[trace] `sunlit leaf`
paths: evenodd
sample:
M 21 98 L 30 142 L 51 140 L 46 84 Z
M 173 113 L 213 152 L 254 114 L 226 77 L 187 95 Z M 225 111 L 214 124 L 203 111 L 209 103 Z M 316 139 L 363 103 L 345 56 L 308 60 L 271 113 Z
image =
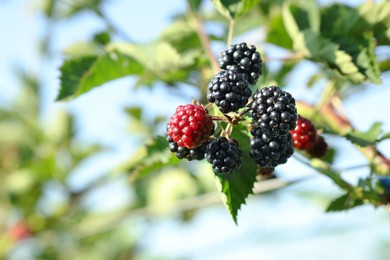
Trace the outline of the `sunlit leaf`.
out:
M 351 131 L 344 136 L 353 143 L 358 145 L 362 147 L 370 146 L 371 145 L 375 145 L 379 138 L 382 132 L 382 123 L 376 122 L 366 131 L 350 130 Z
M 239 149 L 240 148 L 242 152 L 241 163 L 241 167 L 227 176 L 216 175 L 215 179 L 216 179 L 218 189 L 221 193 L 223 202 L 229 211 L 235 223 L 237 223 L 237 217 L 238 211 L 245 202 L 249 194 L 253 194 L 252 190 L 256 179 L 256 171 L 257 167 L 255 162 L 249 156 L 249 137 L 246 128 L 241 126 L 242 127 L 236 126 L 231 137 L 235 139 L 240 143 Z

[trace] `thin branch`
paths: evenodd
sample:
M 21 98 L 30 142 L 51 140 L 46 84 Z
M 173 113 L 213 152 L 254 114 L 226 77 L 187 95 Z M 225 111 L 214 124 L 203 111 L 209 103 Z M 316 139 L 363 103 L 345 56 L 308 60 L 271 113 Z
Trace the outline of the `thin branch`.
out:
M 189 13 L 191 18 L 192 16 L 194 23 L 196 31 L 201 41 L 202 45 L 206 52 L 209 58 L 210 63 L 214 72 L 217 73 L 220 69 L 218 63 L 218 61 L 211 48 L 211 43 L 209 38 L 207 34 L 205 33 L 202 22 L 198 16 L 193 12 L 190 9 Z
M 227 46 L 230 46 L 232 43 L 232 41 L 234 33 L 235 24 L 235 20 L 231 19 L 229 24 L 229 28 L 227 42 Z
M 328 103 L 329 104 L 324 104 L 316 114 L 321 114 L 321 119 L 325 121 L 328 126 L 336 133 L 342 136 L 350 130 L 354 128 L 352 124 L 348 119 L 341 116 L 340 115 L 332 104 Z M 381 172 L 390 172 L 390 160 L 381 152 L 375 147 L 370 146 L 368 147 L 361 147 L 356 145 L 357 149 L 367 158 L 370 160 L 374 154 L 376 155 L 374 161 L 376 168 Z M 311 111 L 315 110 L 314 105 L 301 101 L 297 101 L 297 105 L 299 106 L 301 111 L 307 110 Z M 315 116 L 313 113 L 313 117 Z
M 263 60 L 264 63 L 273 62 L 280 62 L 293 61 L 300 60 L 304 58 L 304 54 L 300 52 L 297 52 L 285 57 L 264 57 Z
M 124 40 L 124 41 L 129 42 L 134 42 L 130 36 L 123 30 L 117 26 L 115 24 L 111 19 L 110 17 L 109 17 L 99 10 L 95 10 L 96 14 L 104 21 L 109 30 L 113 31 L 116 34 Z

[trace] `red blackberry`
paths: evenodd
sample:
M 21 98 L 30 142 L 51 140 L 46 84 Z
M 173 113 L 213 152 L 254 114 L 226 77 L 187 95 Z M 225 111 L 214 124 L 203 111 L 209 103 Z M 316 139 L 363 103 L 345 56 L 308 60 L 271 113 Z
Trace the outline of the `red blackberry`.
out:
M 263 167 L 267 166 L 276 167 L 277 165 L 286 163 L 288 158 L 292 155 L 294 151 L 292 141 L 291 134 L 289 133 L 286 135 L 277 136 L 273 136 L 267 133 L 264 133 L 260 127 L 253 127 L 251 131 L 252 136 L 250 142 L 250 155 L 252 159 L 254 159 L 259 166 Z
M 273 136 L 285 135 L 289 134 L 289 130 L 293 130 L 296 126 L 297 116 L 297 110 L 295 104 L 295 100 L 290 93 L 286 92 L 275 86 L 270 86 L 256 91 L 253 97 L 253 101 L 251 105 L 253 121 L 253 123 L 260 127 L 262 131 L 267 134 L 271 134 Z
M 167 140 L 169 143 L 169 150 L 174 153 L 176 153 L 177 158 L 182 159 L 186 159 L 189 161 L 196 160 L 200 160 L 204 159 L 207 144 L 210 142 L 207 142 L 207 141 L 203 143 L 198 147 L 194 149 L 189 149 L 184 147 L 178 146 L 179 145 L 175 142 L 174 142 L 172 138 L 168 136 Z
M 235 112 L 239 109 L 243 107 L 247 104 L 248 100 L 252 94 L 252 92 L 247 81 L 238 73 L 234 71 L 227 71 L 223 70 L 216 74 L 210 82 L 208 86 L 209 92 L 207 96 L 209 102 L 215 103 L 219 108 L 222 113 Z
M 295 129 L 290 131 L 290 132 L 292 136 L 294 147 L 298 149 L 303 150 L 310 149 L 316 143 L 317 139 L 317 131 L 315 127 L 311 122 L 311 121 L 299 115 L 297 120 Z
M 313 157 L 319 158 L 325 155 L 328 149 L 328 146 L 326 142 L 323 137 L 319 135 L 316 142 L 311 148 L 307 150 L 308 154 Z
M 240 167 L 241 163 L 240 156 L 241 158 L 242 153 L 235 142 L 224 137 L 220 137 L 215 140 L 209 143 L 206 148 L 206 152 L 205 156 L 207 160 L 212 166 L 215 172 L 221 174 L 227 174 Z
M 247 45 L 244 41 L 243 43 L 231 45 L 226 51 L 222 52 L 222 55 L 219 59 L 219 65 L 221 69 L 235 71 L 242 74 L 245 79 L 251 84 L 255 84 L 262 73 L 262 62 L 260 54 L 256 51 L 256 47 L 252 45 Z
M 213 130 L 214 126 L 212 119 L 207 113 L 204 107 L 196 105 L 190 104 L 182 105 L 177 108 L 175 113 L 170 119 L 167 129 L 168 134 L 172 139 L 175 142 L 180 146 L 185 148 L 192 149 L 197 147 L 207 140 L 210 134 Z

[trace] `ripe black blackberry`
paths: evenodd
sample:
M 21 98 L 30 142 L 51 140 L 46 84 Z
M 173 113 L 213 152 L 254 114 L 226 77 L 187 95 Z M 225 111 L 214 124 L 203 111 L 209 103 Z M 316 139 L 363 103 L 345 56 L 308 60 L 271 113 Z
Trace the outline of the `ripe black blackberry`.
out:
M 189 161 L 196 160 L 200 160 L 204 159 L 206 148 L 206 147 L 209 142 L 205 142 L 203 143 L 198 147 L 194 149 L 189 149 L 185 147 L 180 146 L 175 142 L 174 142 L 172 138 L 168 136 L 167 140 L 169 143 L 169 149 L 172 153 L 176 153 L 177 158 L 182 159 L 186 159 Z
M 255 84 L 262 73 L 262 62 L 261 55 L 256 51 L 256 47 L 252 45 L 247 45 L 244 41 L 243 43 L 231 45 L 226 51 L 222 52 L 222 55 L 219 59 L 219 65 L 221 69 L 228 70 L 236 71 L 242 74 L 247 81 L 251 84 Z
M 205 156 L 207 160 L 212 166 L 216 173 L 223 174 L 227 174 L 240 167 L 241 163 L 240 156 L 241 158 L 242 153 L 235 142 L 224 137 L 220 137 L 215 140 L 210 142 L 207 146 Z
M 246 105 L 252 93 L 251 89 L 249 88 L 249 84 L 242 76 L 242 75 L 234 71 L 228 71 L 222 70 L 213 77 L 208 86 L 209 91 L 207 97 L 209 102 L 215 103 L 219 108 L 222 113 L 235 112 Z
M 255 160 L 258 165 L 262 167 L 268 166 L 272 167 L 276 167 L 278 165 L 286 163 L 288 159 L 294 152 L 291 134 L 276 136 L 276 137 L 262 131 L 263 130 L 259 127 L 254 126 L 251 131 L 252 136 L 250 142 L 250 157 Z
M 273 136 L 286 135 L 296 127 L 297 115 L 297 110 L 295 104 L 295 100 L 290 93 L 286 92 L 275 86 L 270 86 L 256 91 L 253 97 L 253 101 L 251 105 L 253 121 L 253 123 L 260 127 L 263 132 L 267 134 L 271 134 Z

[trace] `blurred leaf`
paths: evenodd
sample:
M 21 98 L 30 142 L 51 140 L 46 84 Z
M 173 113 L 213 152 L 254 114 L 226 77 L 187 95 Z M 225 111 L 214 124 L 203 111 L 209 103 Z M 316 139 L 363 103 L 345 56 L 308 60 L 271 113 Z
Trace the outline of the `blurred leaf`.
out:
M 98 57 L 92 56 L 90 57 L 84 57 L 66 60 L 60 69 L 61 71 L 61 77 L 60 75 L 61 84 L 60 91 L 56 100 L 60 100 L 75 94 L 80 83 L 82 79 L 91 67 Z
M 313 74 L 309 79 L 306 85 L 307 85 L 308 88 L 314 87 L 312 86 L 319 81 L 319 80 L 323 78 L 323 75 L 321 74 Z
M 114 50 L 106 53 L 104 55 L 97 57 L 96 56 L 71 59 L 66 60 L 61 68 L 61 88 L 57 100 L 62 100 L 71 97 L 76 97 L 86 92 L 107 82 L 124 76 L 138 74 L 143 71 L 143 67 L 136 61 L 132 58 L 119 52 L 119 51 Z
M 341 196 L 332 201 L 328 206 L 326 210 L 326 212 L 342 211 L 348 209 L 364 204 L 364 202 L 362 200 L 353 198 L 349 194 L 345 194 Z
M 378 3 L 371 2 L 367 2 L 358 9 L 359 13 L 371 27 L 370 28 L 374 34 L 374 36 L 379 46 L 380 45 L 389 45 L 390 43 L 390 1 L 382 1 Z M 360 31 L 364 28 L 360 27 Z
M 293 43 L 291 38 L 285 26 L 284 25 L 282 16 L 279 15 L 272 18 L 269 25 L 268 30 L 267 38 L 267 42 L 280 46 L 287 49 L 293 49 Z
M 235 139 L 239 142 L 242 153 L 241 162 L 241 167 L 237 170 L 233 172 L 226 176 L 215 175 L 216 182 L 218 188 L 221 193 L 222 199 L 225 205 L 229 211 L 235 223 L 237 224 L 237 217 L 238 211 L 241 207 L 242 204 L 245 204 L 245 201 L 249 194 L 253 194 L 253 187 L 256 180 L 257 166 L 255 162 L 249 156 L 249 138 L 248 133 L 246 127 L 241 125 L 240 126 L 236 125 L 234 129 L 233 133 L 231 137 Z
M 140 107 L 127 107 L 125 110 L 127 114 L 128 114 L 132 117 L 138 120 L 141 120 L 142 116 L 142 108 Z
M 187 0 L 188 4 L 192 10 L 192 11 L 196 12 L 199 11 L 200 7 L 202 3 L 202 0 Z
M 95 42 L 102 45 L 108 45 L 106 44 L 110 43 L 111 39 L 110 33 L 106 31 L 101 31 L 103 32 L 96 33 L 93 37 L 94 42 Z
M 73 43 L 71 44 L 63 50 L 63 54 L 68 57 L 71 58 L 78 58 L 92 57 L 103 53 L 103 49 L 98 45 L 94 42 L 80 42 L 78 43 Z
M 236 19 L 244 15 L 245 14 L 252 8 L 259 3 L 259 0 L 212 0 L 213 3 L 216 9 L 224 16 L 229 19 Z
M 365 132 L 356 130 L 350 130 L 345 136 L 349 141 L 362 147 L 364 147 L 376 144 L 382 132 L 382 123 L 376 122 L 366 131 Z
M 179 164 L 181 161 L 177 158 L 175 154 L 170 152 L 168 149 L 168 143 L 165 137 L 161 136 L 155 136 L 146 146 L 145 151 L 145 155 L 138 160 L 134 162 L 132 166 L 128 170 L 129 174 L 132 181 L 136 181 L 146 176 L 162 169 L 165 167 Z

